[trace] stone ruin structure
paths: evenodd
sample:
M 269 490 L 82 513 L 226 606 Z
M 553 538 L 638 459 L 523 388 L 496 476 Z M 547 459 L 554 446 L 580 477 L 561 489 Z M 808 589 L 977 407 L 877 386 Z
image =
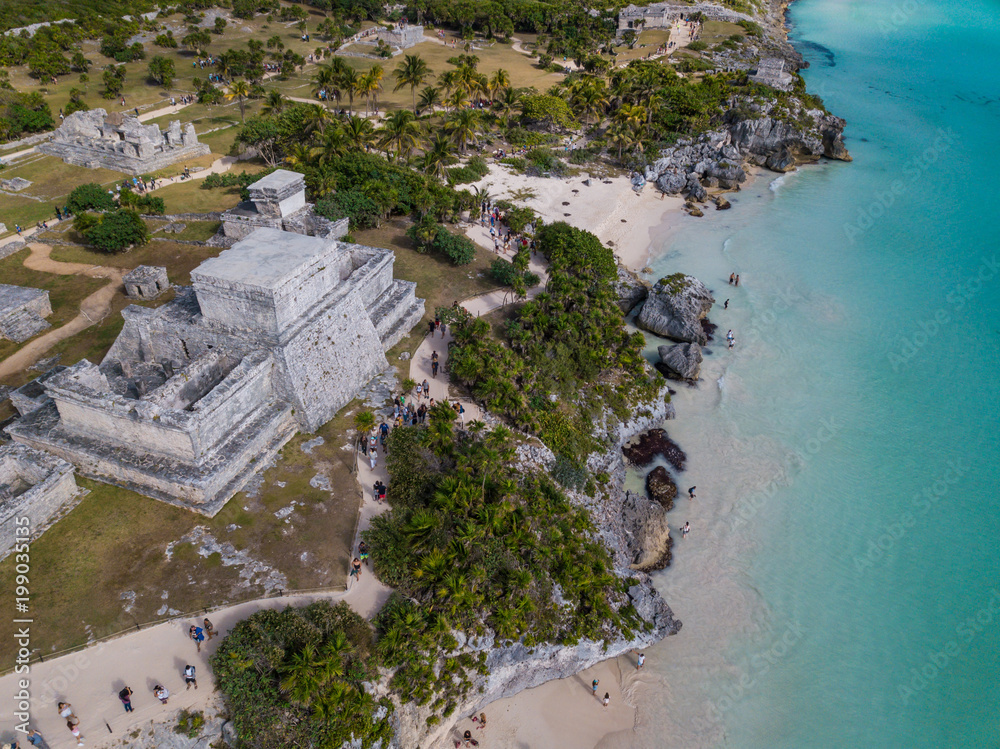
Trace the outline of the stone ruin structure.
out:
M 176 298 L 157 308 L 130 306 L 123 311 L 125 326 L 100 366 L 84 360 L 40 381 L 42 404 L 5 429 L 15 441 L 47 451 L 75 464 L 81 473 L 213 517 L 253 474 L 267 466 L 284 443 L 300 430 L 311 432 L 329 420 L 373 377 L 388 366 L 384 352 L 401 339 L 424 315 L 424 301 L 415 297 L 415 283 L 393 279 L 394 252 L 263 227 L 191 272 L 192 287 L 178 287 Z
M 166 267 L 140 265 L 123 276 L 123 282 L 127 298 L 147 300 L 154 299 L 170 287 Z
M 749 76 L 752 81 L 778 89 L 787 91 L 791 88 L 793 79 L 792 75 L 785 71 L 785 59 L 772 57 L 770 58 L 762 58 L 759 62 L 757 68 Z
M 16 543 L 28 542 L 38 537 L 55 521 L 75 506 L 83 494 L 76 484 L 73 466 L 65 460 L 20 444 L 0 445 L 0 560 L 11 554 Z
M 258 228 L 270 227 L 307 235 L 338 239 L 348 234 L 348 218 L 332 221 L 315 213 L 314 206 L 306 202 L 304 175 L 280 168 L 247 187 L 251 198 L 222 214 L 222 229 L 224 237 L 232 239 L 242 239 Z
M 144 125 L 133 115 L 116 112 L 109 114 L 102 108 L 77 112 L 66 117 L 51 141 L 38 146 L 38 151 L 61 158 L 64 162 L 90 168 L 104 168 L 134 175 L 146 174 L 168 166 L 178 161 L 198 157 L 210 153 L 210 147 L 198 141 L 193 124 L 189 123 L 182 128 L 179 120 L 172 121 L 164 133 L 156 124 Z
M 654 3 L 649 5 L 640 7 L 633 4 L 628 5 L 619 12 L 617 33 L 619 37 L 626 31 L 632 30 L 637 33 L 643 29 L 664 28 L 669 29 L 682 14 L 682 7 L 665 3 Z
M 0 284 L 0 337 L 19 343 L 23 342 L 51 326 L 44 318 L 52 313 L 48 291 L 34 288 Z

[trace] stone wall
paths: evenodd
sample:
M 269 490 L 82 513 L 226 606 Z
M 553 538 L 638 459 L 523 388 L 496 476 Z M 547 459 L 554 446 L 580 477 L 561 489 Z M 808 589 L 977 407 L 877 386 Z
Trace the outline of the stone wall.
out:
M 0 445 L 0 560 L 11 553 L 15 544 L 35 539 L 78 500 L 80 491 L 76 484 L 73 465 L 54 456 L 18 444 Z

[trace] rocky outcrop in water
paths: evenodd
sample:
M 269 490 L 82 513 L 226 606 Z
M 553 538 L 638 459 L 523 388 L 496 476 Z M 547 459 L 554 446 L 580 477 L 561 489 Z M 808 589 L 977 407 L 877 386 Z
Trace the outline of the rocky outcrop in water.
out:
M 671 476 L 663 466 L 657 466 L 646 475 L 646 490 L 650 498 L 660 504 L 666 512 L 673 508 L 673 502 L 677 494 L 677 487 Z
M 708 341 L 708 335 L 701 323 L 715 301 L 708 289 L 697 278 L 680 274 L 675 274 L 659 281 L 650 292 L 636 320 L 639 327 L 671 340 L 705 345 Z
M 663 457 L 674 468 L 679 471 L 683 471 L 686 463 L 686 455 L 683 451 L 674 441 L 670 439 L 665 430 L 661 428 L 653 428 L 641 434 L 636 439 L 622 447 L 622 453 L 629 463 L 641 467 L 649 465 L 658 455 Z
M 672 541 L 665 508 L 662 504 L 643 495 L 627 492 L 622 511 L 627 523 L 636 529 L 634 533 L 628 537 L 625 547 L 630 559 L 630 569 L 643 572 L 649 572 L 666 567 L 670 563 Z
M 660 360 L 655 366 L 664 376 L 670 379 L 692 382 L 696 382 L 700 374 L 700 368 L 703 358 L 701 347 L 695 343 L 683 343 L 657 347 Z
M 646 169 L 645 178 L 666 194 L 681 194 L 693 201 L 702 202 L 708 197 L 707 189 L 735 190 L 747 180 L 747 165 L 762 166 L 777 172 L 787 172 L 801 164 L 816 161 L 822 157 L 850 161 L 850 156 L 843 141 L 844 120 L 817 109 L 809 109 L 799 98 L 792 97 L 779 105 L 777 100 L 760 102 L 742 98 L 734 102 L 719 128 L 695 138 L 683 139 L 660 153 L 660 157 Z

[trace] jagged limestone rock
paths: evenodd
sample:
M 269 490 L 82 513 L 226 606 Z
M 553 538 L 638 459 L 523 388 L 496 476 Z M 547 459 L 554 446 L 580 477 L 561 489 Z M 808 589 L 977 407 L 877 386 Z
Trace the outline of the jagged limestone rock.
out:
M 707 288 L 696 278 L 681 274 L 676 274 L 659 281 L 650 292 L 636 320 L 639 327 L 666 338 L 681 342 L 697 343 L 704 346 L 707 342 L 707 335 L 700 321 L 706 317 L 715 300 Z
M 672 345 L 658 346 L 658 353 L 661 361 L 656 364 L 656 368 L 667 378 L 691 382 L 699 380 L 700 368 L 703 358 L 701 346 L 696 343 L 680 343 Z

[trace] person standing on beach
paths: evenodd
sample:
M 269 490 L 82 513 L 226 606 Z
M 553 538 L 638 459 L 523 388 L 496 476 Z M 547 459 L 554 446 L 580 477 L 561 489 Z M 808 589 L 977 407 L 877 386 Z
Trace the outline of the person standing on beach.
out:
M 728 309 L 729 299 L 726 299 L 724 303 L 724 309 Z
M 738 287 L 740 283 L 740 277 L 738 273 L 735 278 L 735 283 L 734 285 Z
M 117 694 L 124 707 L 126 713 L 133 712 L 134 709 L 131 703 L 131 698 L 133 691 L 127 685 Z
M 734 285 L 735 277 L 735 273 L 731 273 L 731 274 L 728 281 L 729 285 Z
M 27 740 L 32 746 L 41 747 L 48 747 L 38 729 L 32 729 L 27 736 Z
M 693 486 L 688 489 L 689 499 L 690 500 L 692 500 L 696 497 L 695 492 L 696 486 Z
M 592 682 L 592 694 L 596 697 L 597 690 L 599 683 L 599 679 L 595 678 Z
M 159 684 L 154 687 L 154 696 L 164 705 L 168 704 L 168 700 L 170 696 L 170 692 L 165 688 Z
M 645 656 L 642 652 L 633 651 L 637 653 L 637 662 L 636 666 L 637 670 L 641 670 L 644 666 Z
M 689 521 L 688 523 L 687 521 L 681 530 L 682 532 L 682 538 L 686 538 L 691 529 Z
M 74 715 L 72 706 L 70 703 L 60 702 L 58 704 L 59 715 L 63 718 L 68 719 Z
M 77 746 L 83 746 L 84 742 L 80 729 L 79 724 L 80 723 L 79 718 L 72 714 L 67 720 L 67 727 L 77 740 Z
M 610 701 L 610 694 L 606 692 L 604 696 L 602 701 L 605 708 L 609 707 Z

